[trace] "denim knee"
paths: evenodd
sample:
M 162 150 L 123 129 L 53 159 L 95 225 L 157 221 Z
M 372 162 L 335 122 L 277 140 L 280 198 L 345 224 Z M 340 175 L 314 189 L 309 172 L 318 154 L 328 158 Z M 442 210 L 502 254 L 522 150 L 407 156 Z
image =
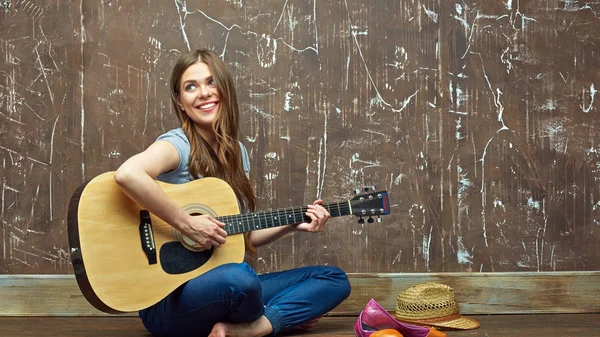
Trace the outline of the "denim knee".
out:
M 242 300 L 247 297 L 260 301 L 262 294 L 262 287 L 259 279 L 255 271 L 246 263 L 241 263 L 239 264 L 227 264 L 220 266 L 220 277 L 223 287 L 227 287 L 234 292 L 234 298 L 231 299 L 234 303 Z M 235 293 L 242 295 L 243 298 L 236 298 Z
M 337 267 L 333 266 L 321 266 L 323 275 L 324 275 L 332 282 L 336 283 L 336 292 L 339 294 L 341 302 L 350 296 L 351 290 L 351 285 L 348 278 L 346 273 L 341 269 Z

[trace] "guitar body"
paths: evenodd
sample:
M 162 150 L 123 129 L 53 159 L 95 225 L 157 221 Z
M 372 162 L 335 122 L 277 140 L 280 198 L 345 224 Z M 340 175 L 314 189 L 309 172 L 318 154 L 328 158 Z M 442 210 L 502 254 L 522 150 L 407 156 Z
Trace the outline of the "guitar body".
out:
M 225 244 L 211 250 L 199 251 L 194 247 L 196 243 L 188 239 L 172 227 L 142 208 L 124 193 L 114 180 L 114 172 L 107 172 L 96 177 L 77 189 L 71 199 L 68 212 L 68 227 L 71 259 L 78 284 L 86 299 L 99 310 L 110 313 L 118 313 L 138 311 L 157 303 L 182 284 L 222 264 L 242 262 L 245 255 L 244 232 L 311 221 L 306 215 L 307 207 L 302 206 L 259 212 L 240 214 L 238 202 L 234 191 L 225 181 L 215 178 L 202 178 L 183 184 L 169 184 L 157 181 L 158 186 L 179 206 L 190 215 L 207 214 L 225 223 L 223 228 L 228 234 Z M 334 203 L 323 204 L 332 217 L 351 215 L 359 216 L 359 224 L 370 223 L 391 212 L 387 192 L 380 191 L 358 195 L 352 199 Z
M 153 265 L 143 249 L 144 235 L 140 233 L 140 215 L 141 207 L 124 194 L 114 180 L 114 172 L 107 172 L 96 177 L 79 188 L 74 194 L 70 202 L 68 216 L 69 241 L 73 266 L 78 284 L 86 299 L 99 310 L 111 313 L 132 312 L 146 308 L 158 302 L 183 283 L 222 264 L 243 262 L 245 251 L 243 234 L 229 235 L 225 244 L 210 251 L 196 252 L 186 249 L 176 237 L 172 227 L 150 213 L 152 237 L 145 239 L 153 241 L 157 258 Z M 218 216 L 239 214 L 238 202 L 234 192 L 226 182 L 216 178 L 203 178 L 184 184 L 174 185 L 156 181 L 166 194 L 190 214 L 208 214 L 214 217 Z

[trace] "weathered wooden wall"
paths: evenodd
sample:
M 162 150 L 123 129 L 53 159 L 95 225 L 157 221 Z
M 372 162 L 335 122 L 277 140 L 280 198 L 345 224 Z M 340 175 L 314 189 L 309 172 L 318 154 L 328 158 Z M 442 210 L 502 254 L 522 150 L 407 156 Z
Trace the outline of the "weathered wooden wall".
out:
M 359 226 L 353 218 L 334 219 L 322 235 L 295 234 L 260 250 L 259 271 L 318 263 L 339 265 L 348 272 L 587 271 L 600 269 L 600 120 L 596 86 L 600 86 L 600 3 L 569 0 L 446 1 L 442 0 L 338 1 L 275 0 L 255 2 L 239 0 L 215 1 L 0 1 L 0 163 L 1 189 L 0 274 L 42 274 L 71 273 L 66 230 L 66 208 L 71 194 L 80 183 L 104 171 L 114 170 L 129 156 L 147 147 L 159 134 L 177 125 L 166 89 L 171 66 L 181 53 L 200 46 L 215 49 L 230 66 L 236 78 L 243 120 L 243 140 L 252 155 L 252 176 L 262 209 L 301 205 L 320 197 L 328 201 L 352 198 L 352 188 L 373 185 L 389 191 L 393 212 L 380 223 Z

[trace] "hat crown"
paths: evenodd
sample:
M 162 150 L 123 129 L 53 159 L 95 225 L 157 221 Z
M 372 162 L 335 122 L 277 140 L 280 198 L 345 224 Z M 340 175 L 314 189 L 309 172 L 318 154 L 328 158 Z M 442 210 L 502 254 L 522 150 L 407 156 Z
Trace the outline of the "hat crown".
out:
M 396 316 L 405 319 L 429 319 L 458 314 L 459 310 L 452 288 L 446 285 L 437 283 L 424 283 L 410 287 L 398 295 L 397 301 Z

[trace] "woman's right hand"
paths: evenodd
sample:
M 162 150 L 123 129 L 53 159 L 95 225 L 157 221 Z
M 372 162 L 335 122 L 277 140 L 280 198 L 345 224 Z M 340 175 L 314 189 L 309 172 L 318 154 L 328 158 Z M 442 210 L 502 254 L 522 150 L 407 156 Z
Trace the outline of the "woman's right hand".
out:
M 219 247 L 226 242 L 227 233 L 223 228 L 225 224 L 208 215 L 200 215 L 196 216 L 190 215 L 188 221 L 188 225 L 181 229 L 182 233 L 198 244 L 199 251 L 208 250 L 214 247 Z

